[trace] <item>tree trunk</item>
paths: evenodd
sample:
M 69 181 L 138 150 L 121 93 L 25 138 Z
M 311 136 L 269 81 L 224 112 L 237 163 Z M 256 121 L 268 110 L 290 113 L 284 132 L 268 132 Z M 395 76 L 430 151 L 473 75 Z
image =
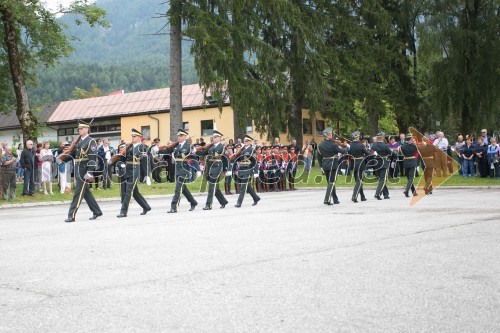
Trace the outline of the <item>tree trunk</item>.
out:
M 293 138 L 297 140 L 297 144 L 301 146 L 303 142 L 302 117 L 302 109 L 304 97 L 304 92 L 301 88 L 298 82 L 300 81 L 300 72 L 303 60 L 301 51 L 299 48 L 298 34 L 294 31 L 291 37 L 291 45 L 290 49 L 292 57 L 291 62 L 290 75 L 293 103 L 291 113 L 289 117 L 288 126 L 289 135 Z
M 2 20 L 4 28 L 5 42 L 7 47 L 8 59 L 17 104 L 16 113 L 22 130 L 23 138 L 23 143 L 30 138 L 36 142 L 37 136 L 37 120 L 30 110 L 29 101 L 24 79 L 18 45 L 18 32 L 16 29 L 15 21 L 11 11 L 7 8 L 0 7 L 1 20 Z
M 182 109 L 182 47 L 181 24 L 181 14 L 182 4 L 181 0 L 171 0 L 170 31 L 170 140 L 174 141 L 177 140 L 177 130 L 183 128 Z
M 379 115 L 371 109 L 368 110 L 369 118 L 370 130 L 370 134 L 372 137 L 378 133 L 378 127 Z
M 237 142 L 238 137 L 239 138 L 243 139 L 246 134 L 246 126 L 242 125 L 241 119 L 241 115 L 238 114 L 238 109 L 237 107 L 233 107 L 233 117 L 234 139 L 233 137 L 234 142 Z

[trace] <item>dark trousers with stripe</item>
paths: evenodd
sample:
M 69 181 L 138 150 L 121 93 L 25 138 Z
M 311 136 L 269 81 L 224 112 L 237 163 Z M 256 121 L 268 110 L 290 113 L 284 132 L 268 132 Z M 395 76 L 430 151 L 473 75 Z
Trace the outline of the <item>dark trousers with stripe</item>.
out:
M 358 194 L 362 197 L 360 198 L 365 198 L 364 192 L 363 189 L 362 182 L 364 171 L 364 167 L 362 167 L 360 163 L 355 160 L 354 162 L 353 160 L 354 166 L 352 171 L 354 176 L 355 182 L 355 184 L 352 197 L 353 199 L 357 199 Z
M 412 168 L 406 168 L 405 172 L 407 177 L 407 184 L 405 190 L 408 194 L 411 188 L 412 193 L 415 192 L 415 188 L 413 184 L 416 172 L 416 168 L 414 167 L 410 167 Z
M 197 205 L 197 202 L 192 195 L 186 185 L 189 179 L 190 175 L 179 175 L 177 176 L 176 177 L 176 183 L 175 192 L 172 200 L 171 207 L 173 210 L 177 210 L 180 201 L 180 197 L 181 191 L 183 195 L 184 195 L 191 205 Z
M 237 202 L 237 203 L 241 205 L 243 201 L 246 191 L 250 194 L 254 201 L 255 202 L 260 200 L 260 197 L 259 197 L 251 186 L 249 186 L 251 183 L 251 179 L 252 175 L 244 175 L 246 176 L 241 176 L 239 177 L 240 187 L 239 196 Z
M 145 210 L 150 210 L 151 208 L 145 199 L 141 194 L 137 186 L 138 179 L 138 175 L 133 176 L 135 177 L 130 177 L 125 180 L 125 184 L 121 185 L 125 187 L 125 192 L 123 196 L 122 204 L 120 212 L 122 214 L 127 214 L 130 203 L 132 196 L 139 205 Z
M 102 212 L 96 201 L 89 188 L 89 184 L 78 175 L 75 177 L 76 185 L 73 198 L 69 208 L 68 217 L 72 218 L 74 219 L 83 199 L 84 199 L 92 212 L 99 215 L 103 213 Z
M 328 170 L 324 170 L 325 175 L 327 183 L 327 187 L 325 196 L 324 200 L 325 204 L 326 202 L 330 203 L 330 198 L 333 198 L 334 202 L 338 201 L 338 198 L 336 194 L 335 184 L 337 176 L 337 169 L 330 169 Z
M 226 205 L 228 202 L 226 198 L 224 196 L 220 189 L 219 180 L 220 173 L 216 173 L 218 174 L 209 174 L 207 175 L 208 187 L 208 194 L 206 204 L 207 207 L 212 207 L 213 199 L 214 195 L 217 198 L 218 202 L 222 205 Z
M 388 173 L 388 169 L 386 168 L 381 168 L 377 171 L 378 173 L 379 181 L 376 189 L 375 196 L 380 196 L 382 192 L 385 198 L 389 195 L 388 190 L 386 184 Z

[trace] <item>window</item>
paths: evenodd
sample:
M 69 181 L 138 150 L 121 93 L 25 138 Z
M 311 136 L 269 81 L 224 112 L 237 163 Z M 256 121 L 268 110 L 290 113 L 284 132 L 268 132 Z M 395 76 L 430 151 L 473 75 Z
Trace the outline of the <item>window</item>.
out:
M 304 118 L 303 121 L 303 134 L 312 134 L 312 124 L 310 119 Z
M 150 126 L 141 126 L 141 131 L 143 135 L 143 139 L 144 137 L 146 140 L 150 140 Z
M 67 128 L 63 129 L 58 129 L 58 136 L 62 136 L 69 135 L 78 134 L 78 130 L 74 128 Z
M 252 118 L 248 117 L 247 120 L 246 129 L 246 133 L 252 133 L 253 131 L 253 125 Z
M 322 136 L 325 128 L 325 121 L 323 120 L 316 120 L 316 135 L 318 136 Z
M 189 122 L 183 122 L 183 130 L 188 131 L 189 131 Z
M 213 120 L 205 120 L 201 121 L 201 136 L 211 136 L 213 133 Z

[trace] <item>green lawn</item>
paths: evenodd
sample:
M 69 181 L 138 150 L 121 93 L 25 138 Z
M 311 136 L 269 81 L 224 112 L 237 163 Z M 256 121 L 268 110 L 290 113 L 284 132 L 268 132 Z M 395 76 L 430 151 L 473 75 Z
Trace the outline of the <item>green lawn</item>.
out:
M 17 198 L 13 201 L 0 200 L 0 205 L 11 203 L 19 203 L 34 202 L 71 200 L 72 195 L 60 194 L 56 183 L 53 188 L 54 195 L 47 195 L 37 192 L 35 198 L 21 196 L 22 190 L 22 184 L 17 184 Z M 301 167 L 298 171 L 296 178 L 298 183 L 295 187 L 323 187 L 327 185 L 325 179 L 321 174 L 320 168 L 316 166 L 312 168 L 308 178 Z M 495 185 L 500 186 L 500 180 L 485 178 L 465 179 L 457 174 L 444 181 L 443 186 L 488 186 Z M 153 183 L 150 187 L 145 184 L 139 184 L 140 191 L 144 195 L 151 195 L 172 194 L 174 190 L 174 184 L 170 183 L 160 183 L 162 184 Z M 115 183 L 110 190 L 93 190 L 93 193 L 96 198 L 110 198 L 119 196 L 119 185 Z M 355 185 L 353 177 L 339 176 L 336 184 L 340 187 L 351 187 Z M 201 180 L 199 179 L 188 186 L 191 191 L 195 193 L 200 192 L 200 190 L 206 191 L 206 184 L 202 184 Z M 406 178 L 388 179 L 388 186 L 397 186 L 404 187 L 406 184 Z M 365 177 L 364 182 L 365 187 L 375 187 L 377 180 L 372 177 Z M 417 184 L 419 179 L 417 178 L 414 184 Z M 232 190 L 234 193 L 234 184 Z

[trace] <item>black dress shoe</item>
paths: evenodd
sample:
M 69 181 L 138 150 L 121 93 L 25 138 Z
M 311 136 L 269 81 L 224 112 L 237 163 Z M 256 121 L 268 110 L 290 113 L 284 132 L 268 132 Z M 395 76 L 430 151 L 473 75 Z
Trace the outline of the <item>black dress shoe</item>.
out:
M 260 198 L 257 198 L 257 200 L 255 200 L 253 204 L 252 205 L 252 206 L 256 206 L 257 204 L 260 200 Z
M 351 199 L 354 203 L 358 203 L 358 202 L 357 198 L 353 198 Z
M 143 212 L 140 213 L 140 215 L 146 215 L 151 209 L 152 208 L 148 209 L 143 209 Z
M 202 209 L 205 210 L 210 210 L 213 209 L 209 206 L 206 206 Z
M 324 204 L 327 205 L 334 205 L 332 203 L 328 201 L 324 201 Z
M 237 203 L 235 206 L 235 207 L 240 208 L 241 207 L 241 203 Z
M 91 220 L 95 220 L 99 217 L 103 215 L 102 213 L 96 214 L 95 212 L 92 217 L 88 219 Z
M 384 196 L 384 199 L 390 199 L 390 197 L 388 196 Z
M 220 207 L 220 209 L 224 209 L 227 204 L 226 202 L 226 204 L 222 204 Z
M 340 204 L 340 201 L 338 200 L 334 200 L 333 203 L 336 204 Z
M 168 213 L 177 213 L 177 210 L 173 209 L 172 209 L 168 211 L 166 212 Z
M 418 196 L 418 194 L 415 190 L 415 192 L 413 192 L 413 196 Z
M 118 214 L 120 215 L 117 215 L 118 218 L 122 218 L 127 217 L 127 215 L 122 213 Z
M 379 196 L 381 195 L 375 195 L 375 198 L 378 200 L 384 200 Z
M 68 217 L 65 221 L 65 222 L 70 223 L 71 222 L 75 222 L 75 219 L 73 218 Z
M 189 211 L 193 211 L 197 205 L 197 203 L 193 204 L 191 204 L 191 206 L 189 210 Z
M 409 197 L 409 193 L 405 191 L 403 192 L 406 197 Z
M 366 197 L 362 197 L 361 200 L 362 201 L 367 201 Z

